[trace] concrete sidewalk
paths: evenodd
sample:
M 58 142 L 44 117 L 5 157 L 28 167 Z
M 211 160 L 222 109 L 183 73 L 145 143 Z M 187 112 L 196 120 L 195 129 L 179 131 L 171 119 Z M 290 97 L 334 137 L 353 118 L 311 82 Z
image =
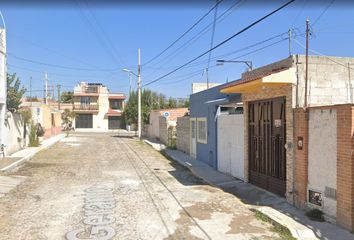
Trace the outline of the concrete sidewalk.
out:
M 2 160 L 0 160 L 0 162 L 3 161 L 8 163 L 0 169 L 0 171 L 6 172 L 11 171 L 18 167 L 24 162 L 32 158 L 36 153 L 53 145 L 65 137 L 65 134 L 59 134 L 59 135 L 52 137 L 41 142 L 39 147 L 28 147 L 24 149 L 14 153 L 11 155 Z
M 335 225 L 327 222 L 318 222 L 312 221 L 305 216 L 305 212 L 296 208 L 287 202 L 285 199 L 259 188 L 255 186 L 219 172 L 202 162 L 194 159 L 180 151 L 177 150 L 165 149 L 165 153 L 173 159 L 189 169 L 192 173 L 201 178 L 208 183 L 234 195 L 238 198 L 251 209 L 256 209 L 278 223 L 287 227 L 295 238 L 300 239 L 323 239 L 354 240 L 354 234 Z M 148 140 L 143 141 L 147 143 L 157 150 L 161 149 L 158 143 L 151 142 Z

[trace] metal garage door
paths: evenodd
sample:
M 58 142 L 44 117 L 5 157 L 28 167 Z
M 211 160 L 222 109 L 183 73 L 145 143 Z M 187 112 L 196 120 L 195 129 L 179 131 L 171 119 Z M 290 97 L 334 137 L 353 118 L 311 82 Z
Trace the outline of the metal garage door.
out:
M 91 114 L 76 114 L 75 121 L 75 128 L 93 128 L 93 115 Z
M 279 195 L 284 196 L 286 189 L 286 154 L 284 145 L 285 143 L 285 131 L 286 127 L 285 110 L 285 98 L 279 98 L 263 101 L 253 102 L 249 104 L 249 179 L 251 183 L 268 190 Z
M 120 116 L 111 116 L 109 117 L 108 118 L 108 128 L 111 129 L 119 129 L 120 127 Z

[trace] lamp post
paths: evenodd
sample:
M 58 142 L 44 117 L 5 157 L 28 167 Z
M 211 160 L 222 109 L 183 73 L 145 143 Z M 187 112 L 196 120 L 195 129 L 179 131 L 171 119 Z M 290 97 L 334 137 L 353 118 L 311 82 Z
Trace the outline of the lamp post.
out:
M 138 48 L 138 74 L 136 74 L 132 71 L 126 68 L 122 69 L 125 72 L 129 72 L 127 73 L 132 74 L 138 78 L 138 138 L 141 139 L 141 103 L 141 72 L 140 55 L 140 48 Z M 131 90 L 131 85 L 130 87 Z M 131 84 L 131 82 L 129 83 Z
M 239 60 L 241 61 L 231 60 L 217 60 L 216 63 L 217 61 L 217 65 L 223 65 L 225 63 L 243 63 L 247 65 L 248 69 L 248 71 L 252 71 L 253 67 L 252 65 L 252 61 L 243 61 Z
M 130 93 L 132 92 L 132 75 L 136 76 L 137 77 L 138 77 L 135 73 L 128 69 L 125 68 L 121 70 L 128 73 L 129 73 L 130 88 L 129 89 L 129 95 L 130 97 Z

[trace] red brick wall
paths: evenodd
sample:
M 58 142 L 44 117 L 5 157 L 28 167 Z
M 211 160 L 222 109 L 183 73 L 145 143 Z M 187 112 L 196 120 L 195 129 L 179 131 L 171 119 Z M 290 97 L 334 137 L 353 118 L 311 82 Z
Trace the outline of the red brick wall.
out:
M 57 135 L 61 133 L 62 133 L 61 127 L 53 127 L 51 128 L 45 129 L 45 133 L 43 137 L 44 140 Z
M 294 109 L 294 123 L 295 147 L 294 145 L 295 151 L 295 156 L 296 160 L 295 167 L 295 192 L 296 190 L 295 199 L 295 203 L 297 207 L 303 208 L 306 206 L 307 198 L 308 173 L 308 130 L 309 132 L 308 125 L 308 112 L 306 112 L 301 108 L 297 108 L 299 109 Z M 303 141 L 303 146 L 302 150 L 298 149 L 297 144 L 298 137 L 302 137 Z
M 341 105 L 337 107 L 337 223 L 350 230 L 354 230 L 354 169 L 353 146 L 354 115 L 353 105 Z
M 354 146 L 354 141 L 353 137 L 354 129 L 354 106 L 348 104 L 342 105 L 319 107 L 316 108 L 330 109 L 328 108 L 336 109 L 337 115 L 337 137 L 337 150 L 337 213 L 336 220 L 338 224 L 352 231 L 354 230 L 354 156 L 353 152 Z M 296 197 L 295 202 L 297 206 L 302 208 L 306 206 L 307 198 L 308 172 L 308 128 L 307 113 L 300 109 L 294 109 L 295 128 L 294 129 L 295 140 L 296 142 L 298 137 L 303 137 L 303 149 L 301 150 L 296 149 L 295 153 L 296 157 L 295 178 Z

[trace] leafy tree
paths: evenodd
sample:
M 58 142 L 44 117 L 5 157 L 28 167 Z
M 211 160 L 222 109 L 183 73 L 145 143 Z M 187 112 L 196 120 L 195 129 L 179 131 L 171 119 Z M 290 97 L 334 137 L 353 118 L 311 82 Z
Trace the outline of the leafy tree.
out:
M 71 127 L 73 119 L 75 118 L 75 112 L 72 111 L 68 109 L 65 109 L 61 116 L 63 122 L 66 128 L 67 127 Z
M 176 108 L 177 106 L 177 100 L 171 97 L 170 97 L 168 101 L 167 106 L 169 108 Z
M 166 108 L 166 97 L 161 93 L 160 93 L 158 98 L 159 106 L 159 107 L 157 108 L 162 109 Z
M 61 102 L 64 103 L 72 103 L 73 97 L 73 92 L 71 91 L 65 91 L 63 92 L 62 93 L 60 99 Z
M 169 108 L 184 107 L 188 105 L 189 107 L 189 101 L 186 99 L 177 99 L 170 97 L 167 101 L 165 95 L 152 91 L 148 89 L 144 89 L 142 92 L 142 107 L 141 105 L 142 111 L 142 120 L 143 124 L 149 123 L 149 115 L 151 110 Z M 123 114 L 123 118 L 128 125 L 137 124 L 138 120 L 138 100 L 137 91 L 133 91 L 130 95 Z
M 22 85 L 21 87 L 21 83 L 18 77 L 16 77 L 16 73 L 12 74 L 7 74 L 7 108 L 9 111 L 13 111 L 18 110 L 21 103 L 21 99 L 26 91 L 26 90 Z
M 125 120 L 126 124 L 130 125 L 133 124 L 137 124 L 138 120 L 138 100 L 137 93 L 136 91 L 132 91 L 130 94 L 130 95 L 124 110 L 123 116 Z
M 39 100 L 37 96 L 33 96 L 35 97 L 27 97 L 27 101 L 32 102 L 39 102 Z

